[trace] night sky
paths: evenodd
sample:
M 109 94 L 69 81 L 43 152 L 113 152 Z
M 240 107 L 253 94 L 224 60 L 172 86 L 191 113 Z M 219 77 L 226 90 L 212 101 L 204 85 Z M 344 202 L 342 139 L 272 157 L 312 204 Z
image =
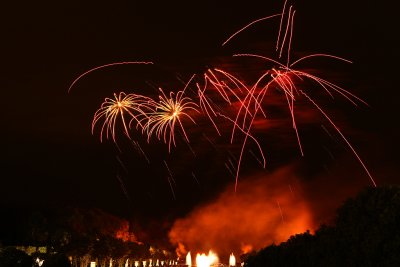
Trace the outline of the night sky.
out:
M 180 80 L 187 81 L 193 73 L 200 74 L 211 66 L 232 68 L 244 78 L 253 79 L 252 73 L 261 65 L 256 61 L 244 62 L 230 58 L 233 53 L 255 52 L 266 55 L 272 53 L 279 23 L 278 19 L 258 24 L 235 39 L 225 47 L 221 47 L 222 42 L 231 34 L 250 21 L 280 12 L 283 3 L 279 1 L 235 1 L 169 2 L 156 3 L 144 1 L 43 1 L 9 2 L 2 5 L 1 24 L 1 61 L 0 83 L 3 101 L 0 160 L 1 164 L 0 201 L 2 207 L 24 208 L 77 206 L 82 207 L 97 207 L 126 218 L 133 218 L 142 224 L 155 221 L 172 223 L 175 218 L 184 216 L 200 203 L 209 202 L 227 187 L 233 191 L 234 178 L 224 164 L 238 156 L 238 145 L 230 145 L 228 135 L 219 137 L 205 121 L 195 125 L 188 121 L 186 125 L 196 157 L 182 140 L 169 154 L 166 146 L 154 139 L 149 144 L 139 135 L 134 135 L 149 159 L 150 164 L 121 133 L 117 135 L 118 148 L 109 140 L 100 141 L 98 128 L 92 136 L 91 127 L 92 116 L 105 97 L 110 97 L 115 91 L 135 92 L 153 97 L 157 97 L 157 87 L 175 91 L 184 87 Z M 328 109 L 362 156 L 378 184 L 399 184 L 397 171 L 399 162 L 398 89 L 399 36 L 393 4 L 374 1 L 335 1 L 330 3 L 314 1 L 294 1 L 296 11 L 293 45 L 294 56 L 322 52 L 337 55 L 355 61 L 350 65 L 327 59 L 311 61 L 305 67 L 353 92 L 368 102 L 371 107 L 361 106 L 356 108 L 338 96 L 338 102 L 328 105 Z M 292 166 L 299 175 L 297 182 L 303 186 L 309 200 L 318 200 L 318 194 L 310 193 L 319 188 L 321 195 L 335 193 L 340 198 L 337 202 L 371 184 L 368 177 L 341 140 L 333 142 L 321 129 L 321 118 L 314 124 L 305 122 L 303 130 L 305 157 L 299 155 L 293 130 L 288 119 L 282 128 L 274 127 L 263 136 L 262 143 L 268 155 L 267 169 L 263 170 L 248 153 L 243 162 L 243 175 L 239 178 L 250 182 L 252 176 L 267 175 L 283 167 Z M 156 65 L 111 67 L 92 73 L 80 80 L 68 94 L 68 87 L 75 78 L 90 68 L 109 63 L 123 61 L 153 61 Z M 168 180 L 167 164 L 175 181 L 172 193 Z M 321 176 L 329 182 L 321 182 Z

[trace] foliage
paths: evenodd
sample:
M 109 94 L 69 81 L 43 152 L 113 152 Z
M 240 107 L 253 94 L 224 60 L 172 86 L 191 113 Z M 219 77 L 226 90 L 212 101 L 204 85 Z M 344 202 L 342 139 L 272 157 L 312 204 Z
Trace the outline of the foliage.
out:
M 334 226 L 321 226 L 313 236 L 308 232 L 296 235 L 278 246 L 274 245 L 268 246 L 246 260 L 247 267 L 276 266 L 360 266 L 366 267 L 373 266 L 400 266 L 400 232 L 397 228 L 400 224 L 400 186 L 385 186 L 376 188 L 368 188 L 352 199 L 347 200 L 338 210 Z
M 1 226 L 5 226 L 0 231 L 0 240 L 7 246 L 47 246 L 47 254 L 45 262 L 51 266 L 64 266 L 65 259 L 69 256 L 82 259 L 87 258 L 108 261 L 112 258 L 116 259 L 131 255 L 139 258 L 148 256 L 149 246 L 136 242 L 135 235 L 130 231 L 128 221 L 122 219 L 97 209 L 89 209 L 70 208 L 66 209 L 39 210 L 8 213 L 4 220 L 9 222 L 3 222 Z M 8 259 L 12 256 L 7 254 Z

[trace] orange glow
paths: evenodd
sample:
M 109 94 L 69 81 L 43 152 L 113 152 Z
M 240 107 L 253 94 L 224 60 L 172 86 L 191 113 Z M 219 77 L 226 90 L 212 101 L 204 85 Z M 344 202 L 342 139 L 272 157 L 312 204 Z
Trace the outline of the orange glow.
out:
M 246 254 L 251 252 L 253 249 L 253 247 L 251 245 L 247 244 L 246 245 L 242 245 L 241 248 L 241 250 L 242 254 Z
M 252 248 L 257 250 L 273 243 L 279 243 L 286 240 L 292 235 L 315 229 L 311 215 L 311 209 L 303 196 L 300 188 L 293 184 L 296 180 L 293 169 L 288 167 L 282 169 L 271 175 L 245 180 L 241 182 L 239 191 L 235 193 L 232 187 L 229 187 L 213 201 L 192 211 L 187 217 L 176 220 L 169 234 L 170 242 L 174 244 L 182 243 L 190 250 L 204 251 L 211 247 L 223 257 L 227 259 L 232 252 L 237 255 L 246 252 Z M 291 194 L 289 184 L 295 193 Z
M 127 221 L 123 221 L 120 227 L 115 234 L 115 237 L 125 242 L 134 242 L 140 244 L 142 243 L 138 241 L 137 238 L 133 233 L 129 231 L 129 222 Z

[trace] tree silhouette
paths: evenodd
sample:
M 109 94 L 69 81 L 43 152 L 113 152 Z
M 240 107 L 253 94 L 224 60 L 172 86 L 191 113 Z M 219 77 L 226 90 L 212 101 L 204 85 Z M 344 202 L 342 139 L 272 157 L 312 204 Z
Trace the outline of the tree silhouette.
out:
M 313 236 L 308 232 L 293 236 L 285 242 L 279 245 L 272 245 L 247 258 L 246 264 L 248 267 L 269 266 L 361 266 L 365 267 L 374 266 L 400 266 L 400 233 L 399 229 L 400 221 L 400 186 L 384 186 L 376 188 L 368 188 L 364 190 L 354 198 L 347 200 L 338 210 L 334 226 L 321 226 Z

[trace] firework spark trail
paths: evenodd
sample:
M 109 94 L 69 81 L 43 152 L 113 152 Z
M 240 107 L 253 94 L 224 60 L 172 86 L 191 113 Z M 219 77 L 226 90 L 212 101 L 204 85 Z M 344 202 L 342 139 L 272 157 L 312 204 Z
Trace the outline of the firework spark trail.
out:
M 197 183 L 199 186 L 200 184 L 200 183 L 197 178 L 195 174 L 193 173 L 195 172 L 190 173 L 192 174 L 192 176 Z
M 263 166 L 262 162 L 254 153 L 250 148 L 249 152 L 260 165 Z
M 219 117 L 220 116 L 226 119 L 232 123 L 233 124 L 234 124 L 235 129 L 237 129 L 241 131 L 246 136 L 245 138 L 249 137 L 254 141 L 258 148 L 262 157 L 263 164 L 264 168 L 266 164 L 266 160 L 264 155 L 262 151 L 261 145 L 260 144 L 256 138 L 250 134 L 250 131 L 247 131 L 235 123 L 232 119 L 225 115 L 219 113 Z M 239 163 L 241 160 L 241 156 L 238 161 Z M 252 125 L 251 123 L 250 125 Z
M 120 165 L 127 174 L 128 172 L 128 171 L 125 165 L 122 161 L 118 155 L 116 155 L 116 158 Z
M 280 38 L 282 29 L 284 14 L 284 12 L 286 8 L 287 0 L 285 0 L 283 7 L 283 9 L 281 15 L 280 24 L 278 32 L 278 35 L 276 43 L 276 51 L 278 51 L 279 47 Z
M 95 67 L 85 72 L 76 78 L 71 84 L 68 89 L 68 92 L 70 92 L 71 88 L 82 78 L 92 72 L 97 70 L 113 66 L 122 65 L 135 65 L 139 64 L 150 65 L 154 64 L 153 62 L 149 62 L 143 61 L 142 62 L 138 61 L 128 61 L 126 62 L 119 62 L 111 63 Z
M 163 159 L 164 165 L 165 165 L 169 175 L 167 177 L 168 182 L 170 186 L 171 192 L 173 196 L 174 200 L 176 200 L 176 196 L 175 193 L 173 186 L 172 182 L 176 184 L 175 180 L 174 179 L 171 171 L 166 161 L 164 160 Z M 171 183 L 171 179 L 172 181 Z
M 288 47 L 287 52 L 287 62 L 286 66 L 289 66 L 290 60 L 290 52 L 292 45 L 292 40 L 294 24 L 294 19 L 295 13 L 296 11 L 294 10 L 292 14 L 290 24 L 291 22 L 290 30 L 290 34 Z
M 192 154 L 193 154 L 194 157 L 197 157 L 197 154 L 196 153 L 189 142 L 188 143 L 186 139 L 184 139 L 184 140 Z
M 132 204 L 132 201 L 127 190 L 121 177 L 117 174 L 116 176 L 118 180 L 120 183 L 121 189 L 122 189 L 125 196 L 130 204 Z
M 255 99 L 255 105 L 254 109 L 258 108 L 259 106 L 259 109 L 263 114 L 266 119 L 266 115 L 263 110 L 260 104 L 258 100 L 259 99 L 254 98 L 254 93 L 257 87 L 256 85 L 259 83 L 264 76 L 269 74 L 269 70 L 263 75 L 261 76 L 253 87 L 249 90 L 248 89 L 248 93 L 245 97 L 241 102 L 241 106 L 237 112 L 236 118 L 234 122 L 234 125 L 243 125 L 240 127 L 245 128 L 246 124 L 247 115 L 249 114 L 251 118 L 252 117 L 250 112 L 249 112 L 251 100 Z M 242 121 L 244 122 L 241 124 L 239 124 L 240 115 L 242 114 L 242 109 L 245 109 L 244 115 Z M 234 138 L 235 132 L 235 128 L 234 126 L 231 135 L 231 142 L 232 144 Z
M 213 118 L 213 117 L 217 117 L 217 116 L 214 110 L 211 105 L 211 99 L 208 98 L 204 93 L 205 89 L 206 91 L 207 83 L 207 79 L 206 82 L 203 88 L 203 90 L 197 82 L 196 84 L 199 100 L 199 105 L 201 109 L 207 116 L 211 122 L 213 126 L 217 132 L 220 137 L 221 135 L 221 133 L 218 127 Z
M 245 83 L 230 73 L 226 71 L 217 68 L 214 70 L 223 75 L 227 78 L 235 85 L 235 89 L 239 90 L 240 92 L 244 91 L 241 89 L 245 89 L 247 94 L 246 96 L 248 95 L 252 96 L 252 94 L 249 94 L 250 89 L 244 84 Z M 235 98 L 235 101 L 237 101 L 241 104 L 243 104 L 240 106 L 244 106 L 246 112 L 245 114 L 249 113 L 251 116 L 251 112 L 248 110 L 246 105 L 244 105 L 245 101 L 235 93 L 234 89 L 230 87 L 229 87 L 225 82 L 224 85 L 228 90 Z M 255 105 L 261 105 L 254 98 L 252 99 L 255 100 Z M 262 115 L 266 116 L 261 108 Z
M 232 171 L 230 166 L 226 163 L 224 163 L 224 164 L 226 168 L 233 177 L 235 177 L 235 175 L 233 171 Z
M 149 159 L 140 145 L 139 142 L 132 140 L 131 140 L 133 145 L 134 145 L 135 148 L 139 153 L 141 155 L 144 157 L 148 164 L 150 164 L 150 160 Z
M 280 212 L 282 223 L 283 224 L 285 224 L 283 213 L 279 202 L 278 200 L 276 201 Z
M 121 91 L 118 95 L 114 92 L 114 99 L 109 98 L 105 98 L 105 100 L 95 114 L 92 123 L 92 135 L 96 125 L 101 119 L 105 119 L 101 127 L 100 135 L 100 139 L 102 142 L 104 131 L 106 134 L 106 138 L 112 138 L 115 143 L 116 141 L 116 126 L 118 118 L 120 117 L 125 134 L 130 138 L 129 129 L 132 122 L 136 122 L 136 127 L 140 127 L 143 128 L 142 122 L 144 118 L 148 118 L 148 112 L 151 111 L 154 105 L 154 101 L 150 98 L 141 95 L 133 94 L 127 94 Z M 125 114 L 129 115 L 129 122 L 126 121 Z
M 246 29 L 259 22 L 272 18 L 276 17 L 281 16 L 280 12 L 279 14 L 275 14 L 270 16 L 264 17 L 251 22 L 237 31 L 233 34 L 225 41 L 223 42 L 222 46 L 224 46 L 226 44 L 233 38 L 240 33 Z
M 214 142 L 210 140 L 208 136 L 205 136 L 207 135 L 203 133 L 203 137 L 208 141 L 215 150 L 218 150 L 215 143 Z
M 251 122 L 247 131 L 246 131 L 239 126 L 236 125 L 236 128 L 242 131 L 245 135 L 244 141 L 243 141 L 238 161 L 236 170 L 235 181 L 235 186 L 234 188 L 236 193 L 237 190 L 239 174 L 243 156 L 248 137 L 250 137 L 256 144 L 259 150 L 262 157 L 263 162 L 263 166 L 265 169 L 266 164 L 266 160 L 262 149 L 259 143 L 250 133 L 251 128 L 253 124 L 253 119 L 254 121 L 255 117 L 254 115 Z M 234 123 L 230 118 L 225 116 L 225 118 L 229 120 Z M 222 113 L 221 116 L 223 116 Z
M 317 54 L 312 54 L 305 56 L 302 57 L 293 62 L 288 66 L 291 67 L 300 62 L 308 58 L 315 57 L 328 57 L 343 61 L 349 63 L 353 63 L 353 62 L 347 59 L 333 55 L 321 53 L 315 53 Z
M 283 57 L 282 56 L 283 50 L 287 36 L 287 34 L 289 30 L 291 18 L 292 10 L 292 6 L 289 7 L 288 23 L 287 21 L 285 32 L 282 43 L 279 54 L 279 58 Z
M 245 109 L 245 112 L 243 120 L 243 127 L 244 127 L 247 115 L 252 115 L 246 104 L 243 102 L 248 101 L 248 96 L 252 96 L 252 94 L 249 94 L 249 90 L 247 86 L 241 80 L 230 73 L 221 69 L 216 68 L 214 69 L 208 69 L 204 76 L 204 84 L 202 88 L 197 84 L 200 107 L 207 116 L 212 123 L 218 134 L 221 135 L 220 131 L 213 119 L 221 115 L 224 111 L 216 105 L 211 98 L 206 95 L 206 90 L 211 87 L 213 89 L 221 96 L 223 100 L 231 106 L 234 102 L 239 103 L 240 109 Z M 243 90 L 247 91 L 246 92 L 246 96 L 244 99 L 238 94 L 243 94 Z M 234 134 L 232 134 L 231 143 L 233 143 Z M 230 84 L 229 84 L 222 79 L 226 79 Z M 235 127 L 233 127 L 232 131 L 235 132 Z M 254 99 L 256 104 L 258 104 L 256 100 Z M 261 108 L 261 112 L 265 115 Z M 219 111 L 214 110 L 219 108 Z M 238 117 L 235 122 L 238 122 Z M 239 115 L 242 112 L 238 112 Z
M 334 128 L 337 132 L 342 138 L 351 150 L 356 157 L 357 159 L 360 163 L 369 177 L 375 188 L 377 185 L 365 164 L 352 145 L 344 135 L 341 131 L 327 114 L 317 103 L 302 90 L 300 90 L 300 94 L 301 93 L 318 109 Z
M 232 159 L 228 159 L 228 162 L 232 169 L 232 170 L 236 170 L 234 169 L 236 168 L 232 161 Z

